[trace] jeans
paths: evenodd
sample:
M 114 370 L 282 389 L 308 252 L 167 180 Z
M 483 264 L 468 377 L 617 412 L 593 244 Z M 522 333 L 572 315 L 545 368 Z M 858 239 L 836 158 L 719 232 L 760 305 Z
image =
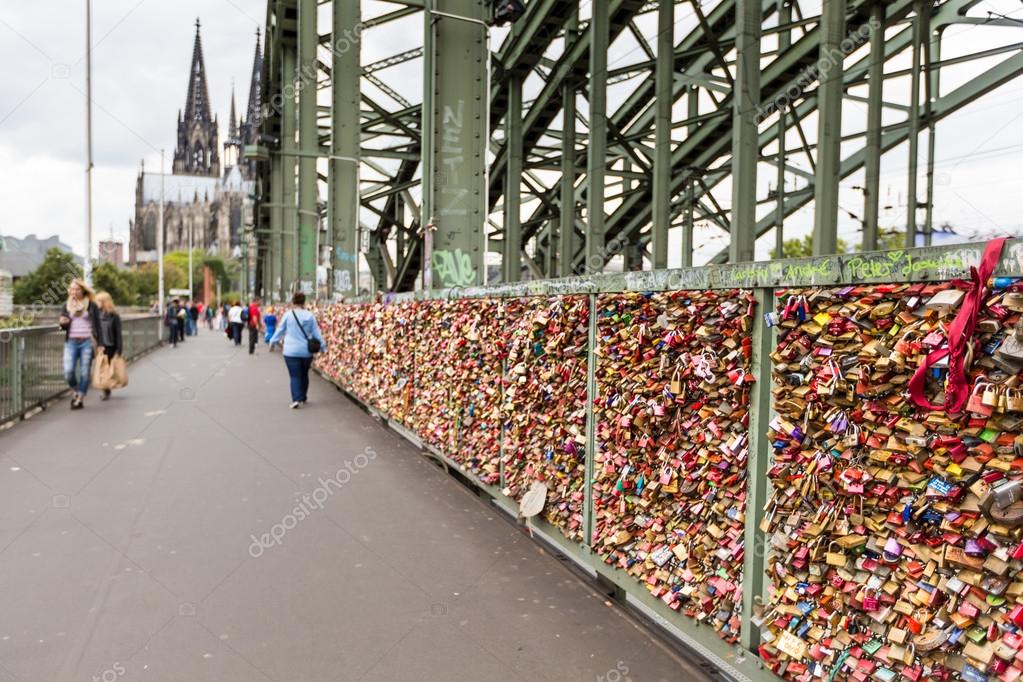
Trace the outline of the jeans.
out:
M 290 377 L 290 387 L 292 400 L 295 402 L 303 402 L 307 400 L 307 395 L 309 384 L 309 372 L 313 361 L 313 357 L 305 357 L 285 356 L 284 358 Z
M 172 346 L 176 347 L 178 340 L 179 336 L 178 327 L 178 321 L 175 319 L 169 322 L 168 328 L 169 338 Z
M 254 354 L 254 351 L 257 344 L 258 334 L 258 327 L 255 327 L 250 324 L 247 325 L 248 329 L 248 339 L 249 355 Z
M 232 322 L 230 325 L 232 338 L 236 346 L 241 346 L 242 330 L 243 324 L 239 323 Z
M 188 316 L 186 324 L 186 334 L 190 336 L 195 336 L 197 333 L 197 328 L 196 323 L 194 319 Z
M 64 375 L 70 387 L 82 396 L 86 394 L 89 387 L 91 376 L 91 368 L 94 350 L 91 339 L 68 339 L 65 344 L 63 359 Z M 76 365 L 78 365 L 78 372 L 76 376 Z

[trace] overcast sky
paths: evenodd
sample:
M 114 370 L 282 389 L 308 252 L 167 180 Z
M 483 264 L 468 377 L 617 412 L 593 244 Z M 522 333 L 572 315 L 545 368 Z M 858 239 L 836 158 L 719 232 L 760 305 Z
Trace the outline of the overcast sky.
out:
M 265 0 L 106 0 L 93 3 L 94 133 L 94 235 L 97 240 L 112 234 L 125 241 L 134 208 L 134 184 L 140 161 L 157 170 L 162 149 L 166 149 L 168 171 L 175 143 L 177 111 L 184 106 L 196 18 L 201 17 L 209 93 L 225 136 L 233 81 L 240 113 L 247 99 L 256 30 L 265 18 Z M 56 234 L 80 252 L 83 246 L 84 206 L 84 3 L 80 0 L 39 0 L 35 2 L 6 2 L 0 17 L 0 59 L 5 65 L 0 81 L 0 235 Z M 935 224 L 947 219 L 967 230 L 1018 232 L 1023 226 L 1018 199 L 1023 189 L 1023 80 L 1017 80 L 939 125 Z M 1023 28 L 955 27 L 948 29 L 946 57 L 1023 39 Z M 906 154 L 904 147 L 886 155 L 884 163 L 883 222 L 904 224 Z M 420 18 L 411 16 L 404 25 L 367 32 L 363 46 L 365 63 L 418 45 Z M 1023 18 L 1019 0 L 985 0 L 973 13 L 983 17 L 990 8 Z M 856 176 L 843 184 L 842 207 L 860 213 L 863 197 L 852 187 L 863 181 Z M 404 92 L 419 92 L 417 63 L 407 65 L 390 77 L 402 78 Z M 956 86 L 976 73 L 962 67 L 943 80 L 942 90 Z M 791 219 L 791 233 L 807 230 L 813 218 L 807 210 Z M 639 50 L 627 40 L 611 49 L 612 62 Z M 845 128 L 858 126 L 863 107 L 851 102 Z M 841 230 L 855 242 L 856 221 L 843 213 Z M 774 183 L 772 171 L 762 165 L 760 196 Z M 723 235 L 702 243 L 707 255 L 726 244 Z M 678 30 L 683 30 L 685 12 L 680 7 Z M 885 119 L 897 120 L 900 113 L 890 111 Z M 654 33 L 643 23 L 643 33 Z M 761 239 L 761 251 L 770 246 Z M 671 263 L 678 261 L 673 247 Z
M 175 144 L 177 111 L 184 107 L 197 16 L 202 18 L 202 35 L 210 98 L 221 123 L 221 141 L 226 133 L 233 80 L 240 110 L 247 100 L 256 31 L 265 18 L 265 0 L 107 0 L 93 3 L 94 238 L 113 235 L 126 241 L 134 206 L 134 182 L 141 161 L 158 170 L 161 148 L 166 150 L 168 172 Z M 77 251 L 84 250 L 85 74 L 84 1 L 42 0 L 35 2 L 5 2 L 0 17 L 0 59 L 5 65 L 0 81 L 0 235 L 57 234 Z

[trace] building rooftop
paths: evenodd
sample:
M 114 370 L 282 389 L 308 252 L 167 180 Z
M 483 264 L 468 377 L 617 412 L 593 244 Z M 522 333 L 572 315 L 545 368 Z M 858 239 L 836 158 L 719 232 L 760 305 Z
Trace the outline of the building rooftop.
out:
M 60 241 L 59 237 L 55 235 L 43 239 L 39 238 L 33 233 L 23 238 L 6 236 L 0 237 L 0 269 L 8 271 L 15 278 L 25 276 L 37 268 L 43 261 L 48 250 L 55 247 L 67 253 L 73 253 L 72 247 Z M 82 263 L 81 258 L 75 254 L 76 262 Z

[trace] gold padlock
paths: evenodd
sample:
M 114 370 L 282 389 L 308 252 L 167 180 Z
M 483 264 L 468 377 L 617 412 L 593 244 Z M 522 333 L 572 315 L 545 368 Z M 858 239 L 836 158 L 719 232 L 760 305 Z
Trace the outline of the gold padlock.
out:
M 982 397 L 982 401 L 983 405 L 993 408 L 997 406 L 999 390 L 997 386 L 993 384 L 988 384 L 984 390 Z
M 1006 410 L 1012 412 L 1023 412 L 1023 391 L 1015 388 L 1006 389 Z

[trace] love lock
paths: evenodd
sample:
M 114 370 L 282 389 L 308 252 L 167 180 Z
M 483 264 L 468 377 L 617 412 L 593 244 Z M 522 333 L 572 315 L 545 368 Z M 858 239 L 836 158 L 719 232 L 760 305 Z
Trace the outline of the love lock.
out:
M 742 565 L 745 476 L 748 440 L 743 433 L 748 412 L 752 345 L 749 341 L 752 296 L 739 290 L 609 294 L 597 298 L 597 395 L 594 404 L 599 464 L 594 482 L 595 546 L 606 563 L 624 567 L 668 606 L 713 626 L 725 641 L 736 642 L 740 627 L 737 577 Z M 627 523 L 643 518 L 634 530 Z M 674 560 L 661 564 L 668 552 Z
M 938 363 L 924 373 L 917 370 L 929 354 L 948 348 L 949 329 L 961 310 L 946 301 L 963 299 L 963 288 L 946 283 L 878 285 L 789 290 L 777 298 L 777 344 L 772 354 L 774 419 L 769 430 L 773 456 L 768 472 L 775 495 L 760 527 L 770 536 L 767 573 L 773 584 L 766 608 L 793 615 L 763 621 L 761 652 L 780 676 L 798 680 L 811 663 L 828 679 L 1016 679 L 1023 676 L 1019 630 L 1023 624 L 1023 579 L 1023 500 L 1018 451 L 1023 452 L 1023 422 L 1011 414 L 1023 405 L 1019 373 L 1023 364 L 1007 373 L 1004 359 L 996 362 L 997 340 L 1015 332 L 1021 310 L 999 305 L 1004 297 L 1023 300 L 1015 291 L 993 293 L 979 310 L 972 345 L 978 352 L 964 359 L 971 396 L 962 413 L 917 408 L 909 393 L 918 391 L 932 403 L 942 403 L 949 363 Z M 854 652 L 846 659 L 822 653 L 820 636 L 838 619 L 830 649 Z M 806 384 L 792 376 L 794 369 L 813 378 Z M 807 647 L 805 653 L 789 636 L 795 636 Z

